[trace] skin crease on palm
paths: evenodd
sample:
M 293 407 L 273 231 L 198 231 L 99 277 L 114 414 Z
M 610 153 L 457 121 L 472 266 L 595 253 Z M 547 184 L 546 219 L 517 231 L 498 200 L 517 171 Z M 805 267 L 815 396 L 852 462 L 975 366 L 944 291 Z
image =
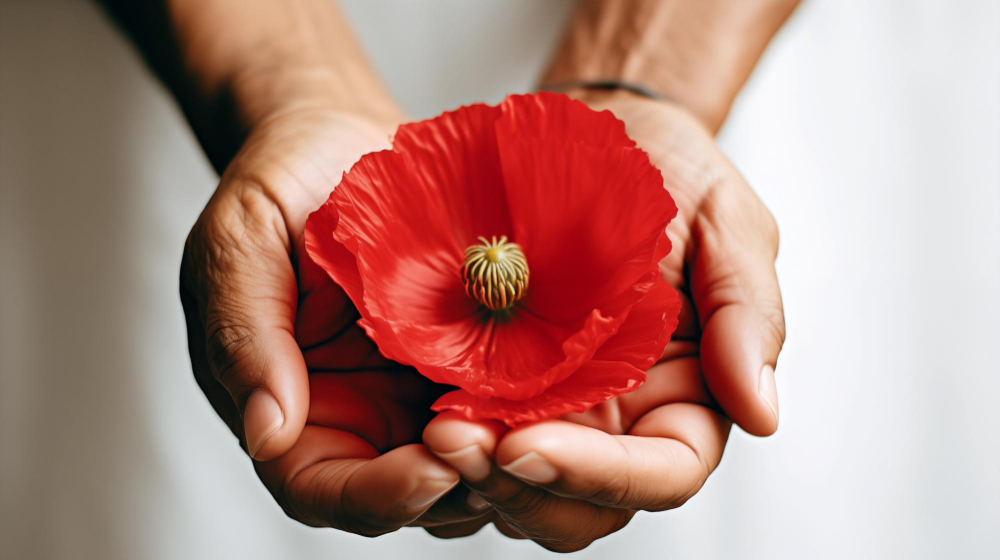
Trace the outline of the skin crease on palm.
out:
M 629 94 L 574 91 L 596 109 L 609 109 L 626 122 L 627 131 L 660 170 L 680 212 L 667 229 L 674 249 L 660 265 L 664 278 L 680 290 L 684 304 L 677 332 L 642 387 L 581 413 L 509 431 L 495 422 L 469 422 L 449 412 L 433 419 L 428 407 L 443 390 L 411 370 L 385 361 L 354 321 L 359 317 L 347 297 L 302 251 L 305 217 L 325 200 L 344 172 L 365 152 L 386 148 L 392 127 L 318 109 L 286 112 L 257 127 L 224 175 L 220 187 L 190 235 L 182 273 L 182 296 L 188 316 L 196 378 L 217 411 L 241 439 L 245 430 L 233 400 L 244 402 L 256 387 L 252 379 L 221 385 L 243 361 L 269 360 L 269 371 L 307 367 L 308 388 L 296 376 L 259 381 L 258 387 L 287 383 L 287 394 L 307 402 L 282 402 L 289 416 L 265 446 L 252 450 L 258 474 L 287 514 L 306 523 L 374 535 L 416 524 L 441 537 L 465 536 L 492 522 L 507 536 L 531 539 L 552 550 L 575 550 L 626 525 L 637 509 L 658 510 L 677 507 L 696 492 L 720 460 L 731 426 L 701 374 L 704 311 L 693 306 L 691 297 L 712 297 L 711 308 L 727 310 L 729 292 L 756 289 L 733 273 L 749 260 L 773 262 L 778 240 L 772 217 L 715 146 L 711 135 L 695 118 L 674 105 Z M 530 451 L 543 455 L 559 472 L 556 480 L 535 485 L 519 480 L 499 469 Z M 708 254 L 720 240 L 743 236 L 759 239 L 761 230 L 769 234 L 750 255 Z M 753 310 L 768 319 L 778 344 L 783 336 L 780 296 L 774 293 L 771 308 Z M 194 287 L 209 282 L 229 288 L 199 300 Z M 296 425 L 306 425 L 287 453 L 275 453 L 296 433 Z M 488 472 L 468 461 L 470 446 Z M 239 268 L 258 271 L 252 278 L 230 272 Z M 271 317 L 274 324 L 256 325 L 252 317 Z M 253 308 L 246 308 L 244 295 L 253 293 Z M 296 409 L 308 410 L 307 417 L 292 417 Z M 264 339 L 268 347 L 246 343 Z M 731 403 L 746 396 L 727 395 Z

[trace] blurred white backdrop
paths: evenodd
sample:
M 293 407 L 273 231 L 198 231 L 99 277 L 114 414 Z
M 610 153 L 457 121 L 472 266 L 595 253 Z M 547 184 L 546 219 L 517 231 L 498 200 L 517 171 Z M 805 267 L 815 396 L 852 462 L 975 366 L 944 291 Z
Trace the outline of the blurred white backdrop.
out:
M 776 215 L 783 235 L 778 264 L 790 334 L 777 371 L 783 425 L 773 438 L 756 439 L 735 431 L 721 466 L 701 493 L 678 511 L 639 515 L 629 527 L 579 554 L 580 558 L 1000 558 L 1000 98 L 1000 4 L 992 0 L 949 1 L 807 0 L 772 45 L 736 107 L 719 141 Z M 191 376 L 176 282 L 185 235 L 217 182 L 173 102 L 94 6 L 80 1 L 4 1 L 0 5 L 0 545 L 2 558 L 162 559 L 365 558 L 539 558 L 551 555 L 533 544 L 507 540 L 491 529 L 458 541 L 439 541 L 414 528 L 373 540 L 299 525 L 284 516 L 257 480 L 248 461 L 200 393 Z M 425 117 L 458 105 L 530 88 L 572 5 L 570 1 L 350 1 L 343 3 L 388 84 L 414 116 Z

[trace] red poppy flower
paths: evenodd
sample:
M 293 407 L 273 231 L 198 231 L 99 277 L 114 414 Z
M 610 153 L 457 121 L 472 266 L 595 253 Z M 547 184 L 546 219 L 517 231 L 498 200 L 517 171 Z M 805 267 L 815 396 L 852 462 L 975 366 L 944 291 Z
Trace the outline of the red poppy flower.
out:
M 354 165 L 321 208 L 309 216 L 306 228 L 306 252 L 345 290 L 360 312 L 360 324 L 387 358 L 410 365 L 435 382 L 457 386 L 434 403 L 433 410 L 456 409 L 473 419 L 492 418 L 511 425 L 583 410 L 640 385 L 675 329 L 680 303 L 676 292 L 659 276 L 658 263 L 671 249 L 664 229 L 677 212 L 659 171 L 625 133 L 624 124 L 609 112 L 597 112 L 564 95 L 544 92 L 533 95 L 511 95 L 498 106 L 472 104 L 429 120 L 399 126 L 391 150 L 367 154 Z

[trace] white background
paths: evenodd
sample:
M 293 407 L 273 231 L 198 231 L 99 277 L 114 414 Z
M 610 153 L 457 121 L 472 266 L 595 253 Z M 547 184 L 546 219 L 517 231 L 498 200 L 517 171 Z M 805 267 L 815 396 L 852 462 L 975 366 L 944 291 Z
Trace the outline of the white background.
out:
M 790 333 L 777 371 L 783 426 L 773 438 L 756 439 L 735 431 L 722 464 L 701 493 L 678 511 L 639 515 L 628 528 L 579 554 L 583 558 L 1000 558 L 1000 47 L 1000 4 L 994 1 L 807 1 L 779 35 L 737 105 L 719 141 L 773 211 L 783 232 L 778 264 Z M 536 558 L 550 555 L 531 543 L 509 541 L 491 529 L 460 541 L 438 541 L 414 528 L 373 540 L 299 525 L 287 519 L 258 482 L 247 460 L 192 381 L 176 286 L 183 239 L 217 182 L 174 104 L 97 10 L 86 2 L 26 1 L 0 4 L 0 424 L 0 556 L 6 559 L 369 558 Z M 390 86 L 414 116 L 426 117 L 459 104 L 529 89 L 571 6 L 568 1 L 352 1 L 345 5 Z

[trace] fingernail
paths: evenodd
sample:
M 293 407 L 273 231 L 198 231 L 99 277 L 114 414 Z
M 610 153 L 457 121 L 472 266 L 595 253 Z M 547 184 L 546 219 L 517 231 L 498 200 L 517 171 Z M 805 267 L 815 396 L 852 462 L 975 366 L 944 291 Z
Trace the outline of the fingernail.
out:
M 545 484 L 554 481 L 558 476 L 558 472 L 546 459 L 536 452 L 532 451 L 506 465 L 502 465 L 501 468 L 520 479 L 537 484 Z
M 437 453 L 437 455 L 452 466 L 467 480 L 473 482 L 477 482 L 484 479 L 489 475 L 490 469 L 490 459 L 479 444 L 474 444 L 454 452 L 446 453 Z
M 481 496 L 475 492 L 469 491 L 467 498 L 467 504 L 473 509 L 477 511 L 481 511 L 486 509 L 490 507 L 490 504 Z
M 774 417 L 775 422 L 778 423 L 778 404 L 776 386 L 774 372 L 774 368 L 769 365 L 765 365 L 762 369 L 760 373 L 758 392 L 761 397 L 770 409 Z
M 251 456 L 256 457 L 257 453 L 263 444 L 276 432 L 283 426 L 284 417 L 281 408 L 274 396 L 267 389 L 258 389 L 251 394 L 244 409 L 244 423 L 247 446 Z
M 425 508 L 440 498 L 456 485 L 458 481 L 432 480 L 426 480 L 405 500 L 405 506 L 411 510 L 417 510 Z

